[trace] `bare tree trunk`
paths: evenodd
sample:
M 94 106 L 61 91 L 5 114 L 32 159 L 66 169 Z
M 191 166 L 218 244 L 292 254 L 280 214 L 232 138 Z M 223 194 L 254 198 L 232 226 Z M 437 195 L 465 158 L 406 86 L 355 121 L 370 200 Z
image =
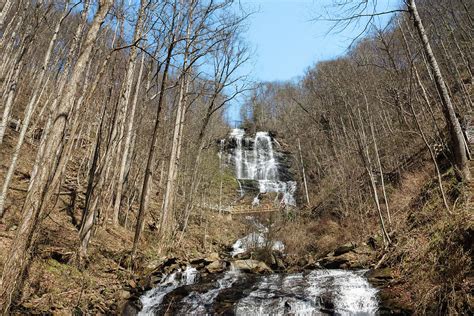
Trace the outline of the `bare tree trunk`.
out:
M 17 93 L 18 83 L 20 76 L 21 71 L 23 66 L 24 58 L 30 47 L 33 38 L 32 34 L 27 35 L 25 39 L 21 49 L 21 53 L 19 54 L 15 64 L 12 76 L 10 80 L 7 95 L 7 99 L 4 106 L 4 110 L 1 123 L 0 124 L 0 144 L 2 144 L 6 129 L 8 125 L 10 118 L 12 107 L 15 97 Z
M 26 135 L 31 117 L 39 101 L 39 96 L 43 90 L 41 87 L 43 84 L 44 77 L 50 61 L 52 51 L 56 42 L 57 37 L 63 21 L 68 16 L 68 7 L 66 4 L 65 13 L 61 19 L 58 22 L 56 26 L 47 51 L 44 58 L 40 74 L 35 83 L 33 90 L 33 94 L 30 98 L 25 110 L 25 115 L 22 124 L 19 138 L 13 154 L 12 160 L 6 175 L 0 195 L 0 219 L 3 215 L 5 202 L 9 186 L 12 178 L 16 169 L 17 160 Z M 1 137 L 4 136 L 0 134 L 0 145 L 1 143 Z
M 443 201 L 445 207 L 448 212 L 450 211 L 448 203 L 445 194 L 442 182 L 441 172 L 440 172 L 438 164 L 436 160 L 436 156 L 425 135 L 414 108 L 411 100 L 408 101 L 413 116 L 417 127 L 421 137 L 426 146 L 432 160 L 436 173 L 439 187 L 440 191 Z M 422 96 L 424 101 L 432 114 L 430 102 L 427 94 L 425 88 L 422 83 L 416 65 L 412 64 L 412 68 L 415 75 L 416 81 L 422 92 Z M 410 47 L 400 24 L 399 26 L 405 46 L 406 51 L 409 59 L 411 55 Z M 434 121 L 434 115 L 433 118 Z
M 102 132 L 105 119 L 106 106 L 104 106 L 97 132 L 96 139 L 91 159 L 92 163 L 89 170 L 87 187 L 86 191 L 84 211 L 83 211 L 79 233 L 80 243 L 78 254 L 79 254 L 79 263 L 80 265 L 87 255 L 87 251 L 92 232 L 92 229 L 96 221 L 96 208 L 92 207 L 92 203 L 94 188 L 94 184 L 98 166 Z
M 13 1 L 11 0 L 6 0 L 6 1 L 1 9 L 0 14 L 0 31 L 3 27 L 3 25 L 6 17 L 10 10 L 13 3 Z
M 121 94 L 120 103 L 121 103 L 120 107 L 127 113 L 128 104 L 131 96 L 132 87 L 134 79 L 135 68 L 137 56 L 137 48 L 136 46 L 141 37 L 145 15 L 146 0 L 141 0 L 138 15 L 138 19 L 135 28 L 132 46 L 131 48 L 128 65 L 126 76 L 125 87 Z M 122 152 L 122 159 L 121 157 L 117 183 L 117 188 L 112 221 L 114 226 L 119 225 L 119 214 L 121 201 L 122 197 L 123 183 L 130 145 L 133 129 L 136 105 L 134 101 L 128 119 L 129 121 L 124 146 Z M 143 59 L 140 70 L 140 74 L 137 80 L 137 86 L 140 85 L 142 70 L 143 72 Z
M 186 96 L 188 89 L 187 74 L 183 74 L 180 85 L 178 101 L 178 106 L 172 144 L 172 148 L 169 165 L 167 182 L 163 206 L 160 228 L 160 232 L 164 237 L 170 232 L 172 227 L 169 227 L 174 224 L 174 222 L 171 215 L 174 201 L 176 180 L 177 178 L 177 170 L 179 166 L 180 152 L 180 145 L 182 134 L 183 121 L 184 119 L 186 108 Z
M 133 261 L 134 260 L 137 252 L 145 217 L 145 211 L 148 205 L 150 186 L 150 182 L 152 175 L 152 170 L 154 162 L 154 158 L 159 127 L 161 112 L 163 107 L 168 74 L 175 43 L 175 37 L 173 36 L 169 45 L 162 78 L 161 83 L 158 103 L 152 137 L 147 159 L 143 181 L 139 207 L 131 255 Z M 175 23 L 175 16 L 172 23 L 171 30 L 174 31 Z
M 82 50 L 71 73 L 71 78 L 59 105 L 55 112 L 51 130 L 46 141 L 42 163 L 42 167 L 35 176 L 29 189 L 23 206 L 22 217 L 20 221 L 16 236 L 13 241 L 3 272 L 0 287 L 0 314 L 7 314 L 17 291 L 28 261 L 28 255 L 33 244 L 34 236 L 41 226 L 41 214 L 44 207 L 48 202 L 47 197 L 54 189 L 57 183 L 51 181 L 56 175 L 63 172 L 64 166 L 56 166 L 62 151 L 64 139 L 63 135 L 68 123 L 68 116 L 74 105 L 75 95 L 81 79 L 84 74 L 94 44 L 96 40 L 101 26 L 113 2 L 112 0 L 101 0 L 85 38 Z
M 372 138 L 372 140 L 374 144 L 374 149 L 381 180 L 381 185 L 384 198 L 388 222 L 390 226 L 389 229 L 391 229 L 392 224 L 390 211 L 388 199 L 385 188 L 385 183 L 383 171 L 382 167 L 378 148 L 377 143 L 375 136 L 374 128 L 372 120 L 370 120 L 370 126 Z
M 453 105 L 440 69 L 431 47 L 426 31 L 423 25 L 416 6 L 415 0 L 408 0 L 408 8 L 414 20 L 414 24 L 423 45 L 423 48 L 428 59 L 428 62 L 434 74 L 434 78 L 443 106 L 443 112 L 449 131 L 451 139 L 451 147 L 453 152 L 457 174 L 463 179 L 468 181 L 472 178 L 469 169 L 463 133 L 459 121 L 456 116 Z
M 310 202 L 308 190 L 306 178 L 305 168 L 304 167 L 304 163 L 302 155 L 300 139 L 298 137 L 298 147 L 300 159 L 302 171 L 304 187 L 305 189 L 305 193 L 308 207 L 310 204 Z
M 353 119 L 350 110 L 348 110 L 351 119 L 351 123 L 354 130 L 359 136 L 357 139 L 357 142 L 360 156 L 368 176 L 372 192 L 372 194 L 377 210 L 381 231 L 385 246 L 390 245 L 391 241 L 386 229 L 385 224 L 380 205 L 376 184 L 375 180 L 373 175 L 369 149 L 367 142 L 367 137 L 364 128 L 361 114 L 359 109 L 358 117 L 359 115 L 359 128 L 356 127 Z
M 17 33 L 23 24 L 24 19 L 28 18 L 27 13 L 30 6 L 31 1 L 27 1 L 24 5 L 22 0 L 19 0 L 18 6 L 22 8 L 22 13 L 16 12 L 13 18 L 10 22 L 8 26 L 3 30 L 2 39 L 0 42 L 0 48 L 2 52 L 2 58 L 0 66 L 0 75 L 5 73 L 5 69 L 10 69 L 8 59 L 11 59 L 12 53 L 14 48 L 15 38 L 17 37 Z M 9 38 L 9 40 L 4 40 L 5 36 Z M 15 20 L 17 20 L 15 24 Z M 12 59 L 15 60 L 15 58 Z

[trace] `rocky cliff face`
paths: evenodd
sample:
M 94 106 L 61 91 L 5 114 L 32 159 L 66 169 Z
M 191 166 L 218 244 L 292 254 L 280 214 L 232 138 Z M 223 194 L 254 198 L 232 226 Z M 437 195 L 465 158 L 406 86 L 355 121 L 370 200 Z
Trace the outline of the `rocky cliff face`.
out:
M 235 171 L 235 176 L 239 181 L 241 192 L 268 193 L 273 192 L 280 196 L 282 204 L 289 205 L 295 205 L 294 195 L 296 188 L 296 183 L 290 170 L 292 159 L 291 155 L 286 152 L 280 151 L 281 147 L 273 136 L 268 132 L 258 132 L 254 135 L 246 135 L 245 131 L 241 129 L 233 129 L 228 138 L 221 140 L 221 154 L 225 163 Z

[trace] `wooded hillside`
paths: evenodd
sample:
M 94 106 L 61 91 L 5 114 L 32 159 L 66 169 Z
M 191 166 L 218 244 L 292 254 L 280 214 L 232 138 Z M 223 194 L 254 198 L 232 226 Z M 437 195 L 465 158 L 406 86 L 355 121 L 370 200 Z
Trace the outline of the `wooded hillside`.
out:
M 473 3 L 467 0 L 404 0 L 383 30 L 370 20 L 367 25 L 368 35 L 357 39 L 344 57 L 312 65 L 300 79 L 290 82 L 266 82 L 251 87 L 241 68 L 249 59 L 249 50 L 242 36 L 248 14 L 235 8 L 234 0 L 81 0 L 7 0 L 0 4 L 0 91 L 2 119 L 0 125 L 0 218 L 2 279 L 0 285 L 0 314 L 8 314 L 13 304 L 21 312 L 21 298 L 33 299 L 40 287 L 31 281 L 44 259 L 41 246 L 65 247 L 60 256 L 71 275 L 87 273 L 100 249 L 110 251 L 129 275 L 141 267 L 151 248 L 161 254 L 178 252 L 184 243 L 202 243 L 192 238 L 200 234 L 205 245 L 210 229 L 219 230 L 220 222 L 210 223 L 200 206 L 206 202 L 227 204 L 235 197 L 235 180 L 220 167 L 218 140 L 224 138 L 229 130 L 224 108 L 245 92 L 248 97 L 242 108 L 243 127 L 250 132 L 271 130 L 281 144 L 294 158 L 294 173 L 298 176 L 298 211 L 283 217 L 281 226 L 310 228 L 324 219 L 337 222 L 337 230 L 320 233 L 333 238 L 362 241 L 374 235 L 381 245 L 377 255 L 381 265 L 400 268 L 406 290 L 422 274 L 425 288 L 411 288 L 410 304 L 423 296 L 423 303 L 439 302 L 430 309 L 423 304 L 417 313 L 467 311 L 469 286 L 472 278 L 472 171 L 473 148 L 469 146 L 469 129 L 473 123 Z M 372 1 L 335 1 L 345 6 L 347 15 L 333 19 L 341 25 L 355 21 Z M 429 265 L 437 270 L 429 274 L 424 267 L 411 269 L 427 253 L 433 254 Z M 321 245 L 303 250 L 325 255 L 329 246 Z M 427 247 L 415 256 L 414 242 Z

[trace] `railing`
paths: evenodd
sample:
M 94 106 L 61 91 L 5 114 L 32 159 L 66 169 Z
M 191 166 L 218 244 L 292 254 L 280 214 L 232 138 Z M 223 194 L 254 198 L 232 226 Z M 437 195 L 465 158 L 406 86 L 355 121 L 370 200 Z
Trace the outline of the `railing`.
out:
M 280 208 L 275 206 L 271 204 L 264 204 L 257 206 L 241 205 L 237 205 L 229 206 L 225 208 L 220 208 L 216 205 L 208 205 L 206 204 L 202 205 L 201 203 L 200 207 L 204 208 L 221 213 L 236 215 L 243 214 L 262 213 L 277 212 L 281 210 Z
M 268 204 L 264 204 L 256 207 L 254 207 L 246 205 L 233 206 L 231 210 L 230 211 L 231 214 L 243 214 L 258 213 L 278 212 L 280 209 L 272 205 Z

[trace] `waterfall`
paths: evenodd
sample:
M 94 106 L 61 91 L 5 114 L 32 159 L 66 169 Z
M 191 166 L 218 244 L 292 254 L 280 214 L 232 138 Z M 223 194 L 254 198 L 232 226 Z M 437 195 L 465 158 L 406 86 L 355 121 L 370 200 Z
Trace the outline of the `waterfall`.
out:
M 333 314 L 338 315 L 376 315 L 378 310 L 377 290 L 370 285 L 362 275 L 364 271 L 357 272 L 340 270 L 315 270 L 308 274 L 300 273 L 286 275 L 276 274 L 262 277 L 255 285 L 250 293 L 245 297 L 239 300 L 235 306 L 235 315 L 254 315 L 258 316 L 277 315 L 296 315 L 305 316 Z
M 257 132 L 254 138 L 246 137 L 243 129 L 233 129 L 230 134 L 230 138 L 235 141 L 235 146 L 229 157 L 232 164 L 234 165 L 236 178 L 239 180 L 256 181 L 259 192 L 262 193 L 273 192 L 281 195 L 280 200 L 282 205 L 295 205 L 294 194 L 296 190 L 296 181 L 283 180 L 280 171 L 285 167 L 280 165 L 276 157 L 276 153 L 273 147 L 273 141 L 268 132 Z
M 158 310 L 165 296 L 169 293 L 178 288 L 182 286 L 189 285 L 193 284 L 197 282 L 199 278 L 199 272 L 194 268 L 188 266 L 185 271 L 178 270 L 165 277 L 163 281 L 155 288 L 149 291 L 144 295 L 140 298 L 143 308 L 138 314 L 139 316 L 150 315 L 154 315 Z
M 143 307 L 138 315 L 231 315 L 242 316 L 253 315 L 257 316 L 284 315 L 306 316 L 333 315 L 349 316 L 356 315 L 378 315 L 379 306 L 377 289 L 370 285 L 365 276 L 366 270 L 353 271 L 337 270 L 316 270 L 297 273 L 258 275 L 243 273 L 231 261 L 226 264 L 231 267 L 223 273 L 212 275 L 200 274 L 197 269 L 189 266 L 183 271 L 179 269 L 164 277 L 157 287 L 145 293 L 140 299 Z M 236 241 L 230 254 L 233 256 L 246 251 L 250 247 L 257 247 L 268 246 L 267 236 L 268 228 L 258 221 L 251 217 L 247 217 L 255 227 L 255 232 Z M 284 251 L 284 244 L 279 241 L 271 241 L 273 250 Z
M 237 147 L 235 151 L 235 170 L 237 179 L 242 179 L 243 177 L 242 172 L 243 156 L 243 152 L 242 147 L 243 137 L 245 133 L 243 130 L 238 129 L 234 129 L 231 134 L 231 137 L 235 138 L 237 145 Z
M 262 276 L 248 275 L 232 268 L 216 278 L 202 279 L 196 285 L 196 278 L 172 274 L 156 288 L 150 291 L 142 297 L 143 308 L 139 315 L 231 315 L 244 316 L 295 315 L 299 316 L 338 315 L 348 316 L 357 315 L 377 315 L 379 307 L 376 289 L 370 285 L 364 276 L 365 271 L 323 270 L 316 270 L 309 272 L 286 274 L 274 274 Z M 194 275 L 194 271 L 190 271 L 189 275 Z M 165 296 L 169 297 L 165 305 Z

